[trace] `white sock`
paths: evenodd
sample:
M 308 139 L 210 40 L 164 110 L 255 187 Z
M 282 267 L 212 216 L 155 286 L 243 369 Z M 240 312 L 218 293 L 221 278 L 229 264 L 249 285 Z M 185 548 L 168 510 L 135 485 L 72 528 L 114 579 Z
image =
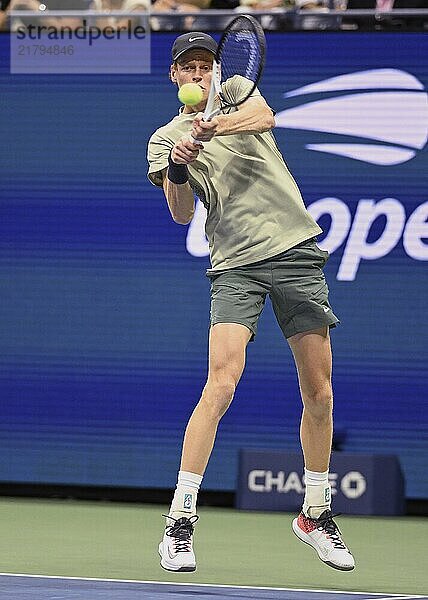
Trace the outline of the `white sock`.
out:
M 201 475 L 184 471 L 179 471 L 177 484 L 176 488 L 170 509 L 169 515 L 177 519 L 184 516 L 188 517 L 196 514 L 197 495 L 203 478 Z
M 328 470 L 324 472 L 317 472 L 311 471 L 305 468 L 305 496 L 303 506 L 303 511 L 305 515 L 311 518 L 318 518 L 326 510 L 330 510 L 331 504 L 331 487 L 328 478 Z

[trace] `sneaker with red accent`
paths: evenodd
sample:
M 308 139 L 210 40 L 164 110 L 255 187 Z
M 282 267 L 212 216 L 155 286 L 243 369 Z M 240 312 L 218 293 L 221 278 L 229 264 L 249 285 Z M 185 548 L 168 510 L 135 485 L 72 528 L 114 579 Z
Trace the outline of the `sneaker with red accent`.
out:
M 338 570 L 347 571 L 354 569 L 355 563 L 353 556 L 341 538 L 341 533 L 333 519 L 334 516 L 330 510 L 325 510 L 318 519 L 313 519 L 306 516 L 301 512 L 298 517 L 294 519 L 292 525 L 293 531 L 299 539 L 313 547 L 316 551 L 320 559 L 326 564 Z

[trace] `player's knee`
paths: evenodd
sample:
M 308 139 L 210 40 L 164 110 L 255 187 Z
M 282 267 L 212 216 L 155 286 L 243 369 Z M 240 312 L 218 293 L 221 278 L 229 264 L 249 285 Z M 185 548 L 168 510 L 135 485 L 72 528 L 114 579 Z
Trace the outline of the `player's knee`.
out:
M 305 397 L 303 398 L 305 410 L 309 412 L 313 418 L 319 421 L 322 421 L 330 419 L 333 407 L 333 400 L 332 391 L 330 386 L 315 389 L 309 394 L 305 394 Z
M 201 400 L 206 411 L 215 419 L 220 419 L 225 413 L 232 402 L 236 386 L 236 385 L 232 377 L 223 377 L 221 378 L 209 379 L 204 389 Z

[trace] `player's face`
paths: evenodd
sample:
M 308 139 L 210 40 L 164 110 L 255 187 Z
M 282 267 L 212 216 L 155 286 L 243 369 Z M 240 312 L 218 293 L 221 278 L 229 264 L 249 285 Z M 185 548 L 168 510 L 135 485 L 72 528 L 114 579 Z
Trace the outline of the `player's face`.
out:
M 199 49 L 186 52 L 184 56 L 179 61 L 171 66 L 170 76 L 172 81 L 180 87 L 186 83 L 195 83 L 200 86 L 203 92 L 203 99 L 202 103 L 205 103 L 208 97 L 211 82 L 212 72 L 213 54 L 205 50 Z

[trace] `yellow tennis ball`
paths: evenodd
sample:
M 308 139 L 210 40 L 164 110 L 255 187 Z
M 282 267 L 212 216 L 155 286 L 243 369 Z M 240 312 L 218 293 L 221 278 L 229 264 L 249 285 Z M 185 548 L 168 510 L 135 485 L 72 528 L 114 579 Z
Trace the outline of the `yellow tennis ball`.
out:
M 202 101 L 203 97 L 203 91 L 200 86 L 194 83 L 187 83 L 182 85 L 179 89 L 178 93 L 178 97 L 181 102 L 186 105 L 193 106 L 198 104 Z

